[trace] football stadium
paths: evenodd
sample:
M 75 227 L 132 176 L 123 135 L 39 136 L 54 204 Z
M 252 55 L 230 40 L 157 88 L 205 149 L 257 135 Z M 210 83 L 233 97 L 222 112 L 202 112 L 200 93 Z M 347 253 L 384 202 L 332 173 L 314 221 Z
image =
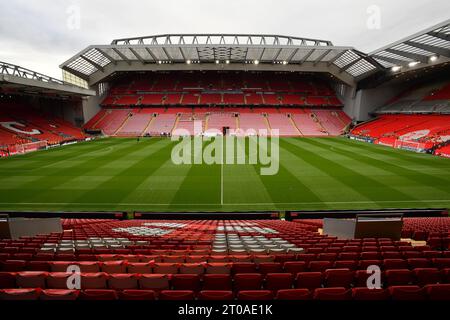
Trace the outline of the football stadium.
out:
M 63 61 L 55 61 L 63 76 L 61 80 L 8 61 L 0 62 L 0 300 L 70 300 L 77 304 L 87 300 L 139 300 L 153 305 L 184 301 L 186 309 L 219 300 L 238 305 L 250 301 L 261 305 L 289 300 L 295 306 L 332 300 L 425 301 L 450 299 L 450 20 L 446 19 L 367 53 L 329 40 L 299 37 L 296 29 L 289 35 L 257 33 L 174 33 L 111 39 L 100 44 L 89 44 Z

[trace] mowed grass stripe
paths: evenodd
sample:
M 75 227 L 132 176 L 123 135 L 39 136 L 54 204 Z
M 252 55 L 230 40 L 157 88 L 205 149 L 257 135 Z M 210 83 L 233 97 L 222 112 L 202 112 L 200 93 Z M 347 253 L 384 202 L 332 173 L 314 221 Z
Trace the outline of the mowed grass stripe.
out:
M 365 201 L 370 202 L 371 200 L 358 192 L 354 188 L 350 188 L 339 179 L 331 175 L 319 165 L 316 165 L 315 162 L 308 159 L 304 159 L 295 148 L 287 145 L 285 145 L 280 150 L 280 158 L 290 172 L 300 180 L 303 181 L 303 184 L 315 193 L 324 203 L 338 199 L 342 201 Z
M 132 152 L 136 150 L 137 145 L 129 140 L 124 143 L 123 140 L 118 140 L 118 145 L 106 153 L 93 159 L 88 159 L 71 167 L 46 172 L 38 171 L 42 176 L 38 179 L 33 180 L 19 186 L 19 189 L 15 189 L 3 190 L 0 194 L 0 202 L 43 202 L 45 198 L 51 199 L 47 201 L 53 201 L 56 199 L 64 199 L 59 202 L 69 202 L 78 193 L 82 193 L 82 190 L 74 190 L 71 192 L 65 188 L 61 190 L 56 190 L 60 185 L 68 183 L 72 179 L 78 178 L 79 176 L 88 174 L 90 172 L 94 172 L 98 175 L 97 169 L 109 162 L 119 158 L 125 158 Z M 85 183 L 86 189 L 93 190 L 96 186 L 90 186 L 90 180 L 86 179 Z M 160 140 L 156 139 L 149 142 L 150 146 L 156 142 Z M 118 173 L 113 170 L 108 174 L 111 175 Z
M 195 210 L 199 207 L 195 204 L 211 204 L 209 209 L 214 210 L 221 210 L 221 164 L 216 164 L 208 165 L 204 164 L 191 164 L 189 170 L 185 178 L 179 189 L 176 193 L 169 208 L 177 208 L 178 203 L 188 204 L 185 207 L 187 211 L 191 210 Z M 202 150 L 192 150 L 192 156 L 195 154 L 202 156 Z M 213 141 L 203 143 L 203 151 L 211 142 Z M 211 205 L 216 203 L 218 205 Z
M 99 203 L 103 202 L 111 204 L 121 203 L 126 197 L 150 175 L 161 167 L 167 159 L 167 155 L 170 151 L 172 146 L 170 140 L 154 140 L 157 141 L 153 143 L 137 144 L 138 151 L 142 151 L 145 150 L 147 155 L 140 160 L 132 163 L 129 167 L 117 173 L 96 187 L 95 192 L 86 191 L 73 200 L 75 202 L 95 202 Z
M 438 167 L 449 168 L 449 164 L 447 159 L 440 157 L 432 156 L 428 154 L 418 153 L 386 146 L 359 141 L 349 139 L 342 137 L 335 138 L 331 138 L 337 143 L 358 147 L 362 150 L 372 152 L 375 150 L 377 153 L 389 156 L 401 161 L 405 161 L 409 163 L 413 163 L 420 166 L 425 166 L 432 165 Z
M 350 168 L 352 161 L 345 163 L 335 158 L 333 154 L 331 153 L 325 157 L 321 156 L 317 150 L 318 149 L 324 151 L 323 147 L 317 147 L 310 143 L 308 138 L 300 138 L 294 139 L 285 140 L 283 144 L 288 143 L 299 150 L 299 156 L 306 160 L 319 166 L 330 175 L 338 179 L 343 183 L 365 197 L 375 202 L 378 200 L 414 200 L 414 198 L 364 174 L 362 174 Z
M 234 164 L 224 164 L 223 172 L 224 186 L 224 204 L 227 205 L 235 203 L 245 203 L 249 201 L 256 203 L 272 203 L 274 202 L 265 186 L 260 178 L 260 173 L 254 165 L 248 163 L 249 155 L 249 150 L 248 139 L 242 138 L 237 138 L 235 142 L 234 155 Z M 244 151 L 244 159 L 238 159 L 238 148 Z M 246 164 L 237 164 L 244 160 Z
M 321 199 L 313 192 L 299 179 L 290 172 L 286 167 L 282 158 L 279 158 L 279 172 L 275 175 L 261 175 L 259 176 L 267 191 L 269 193 L 275 204 L 280 203 L 288 203 L 293 202 L 297 203 L 304 202 L 321 202 Z M 260 172 L 260 168 L 264 167 L 260 164 L 255 165 L 256 172 Z M 280 143 L 280 149 L 282 146 Z
M 360 152 L 355 152 L 351 149 L 339 146 L 332 141 L 324 139 L 311 141 L 309 142 L 312 143 L 326 147 L 328 146 L 333 148 L 333 151 L 347 157 L 350 151 L 352 154 L 352 158 L 357 160 L 370 166 L 374 166 L 391 173 L 402 177 L 410 181 L 412 186 L 418 185 L 424 188 L 428 187 L 432 189 L 431 192 L 435 194 L 438 198 L 449 197 L 450 199 L 450 181 L 426 174 L 428 173 L 411 170 L 403 166 L 394 163 L 396 162 L 380 160 Z

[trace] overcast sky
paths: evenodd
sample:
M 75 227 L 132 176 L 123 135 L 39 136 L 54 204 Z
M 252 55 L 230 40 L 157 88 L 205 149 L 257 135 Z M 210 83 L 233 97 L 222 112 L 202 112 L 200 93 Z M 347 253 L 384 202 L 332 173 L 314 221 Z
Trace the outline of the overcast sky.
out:
M 61 70 L 57 66 L 90 44 L 108 44 L 115 38 L 172 33 L 253 33 L 278 34 L 322 39 L 331 41 L 336 45 L 352 46 L 364 52 L 369 52 L 450 18 L 450 0 L 444 0 L 243 0 L 93 0 L 74 0 L 70 1 L 40 0 L 0 0 L 0 60 L 20 65 L 61 79 Z

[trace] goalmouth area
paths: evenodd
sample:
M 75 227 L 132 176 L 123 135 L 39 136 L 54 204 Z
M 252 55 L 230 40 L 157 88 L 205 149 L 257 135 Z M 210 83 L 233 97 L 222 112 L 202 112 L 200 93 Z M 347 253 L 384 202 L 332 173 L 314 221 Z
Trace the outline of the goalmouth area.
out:
M 260 175 L 261 164 L 173 164 L 171 153 L 176 143 L 167 138 L 144 138 L 140 140 L 124 138 L 107 138 L 8 158 L 0 159 L 0 211 L 97 211 L 196 212 L 228 212 L 300 210 L 343 210 L 403 208 L 450 208 L 450 160 L 426 154 L 421 154 L 340 138 L 279 138 L 279 169 L 276 175 Z

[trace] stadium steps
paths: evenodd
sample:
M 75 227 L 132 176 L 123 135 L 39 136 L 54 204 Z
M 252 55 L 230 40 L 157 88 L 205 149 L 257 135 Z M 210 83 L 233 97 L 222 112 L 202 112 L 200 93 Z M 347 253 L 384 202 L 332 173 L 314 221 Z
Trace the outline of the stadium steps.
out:
M 140 136 L 144 136 L 146 131 L 147 131 L 147 129 L 151 126 L 154 121 L 156 117 L 154 116 L 151 117 L 151 118 L 144 129 L 141 133 Z
M 328 135 L 330 135 L 330 134 L 323 125 L 317 116 L 317 115 L 312 112 L 311 111 L 310 115 L 311 113 L 314 123 L 315 121 L 319 128 L 319 129 Z
M 236 118 L 235 116 L 236 125 L 236 129 L 240 129 L 240 119 L 239 114 Z
M 113 135 L 115 135 L 122 130 L 122 129 L 126 124 L 130 118 L 131 112 L 130 113 L 129 112 L 125 118 L 122 123 L 114 133 Z
M 171 130 L 171 133 L 176 129 L 179 123 L 181 116 L 181 114 L 177 115 L 177 117 L 173 126 Z
M 290 122 L 291 122 L 292 126 L 298 131 L 299 135 L 303 136 L 303 133 L 302 132 L 293 119 L 292 116 L 290 117 L 288 117 Z
M 204 121 L 202 122 L 203 128 L 202 127 L 204 133 L 208 128 L 209 114 L 206 114 L 205 117 Z
M 96 121 L 92 127 L 92 128 L 96 129 L 98 124 L 108 115 L 111 113 L 111 110 L 106 110 L 108 111 L 104 112 L 102 116 Z
M 268 128 L 269 132 L 271 132 L 272 128 L 270 124 L 270 122 L 267 116 L 267 114 L 263 115 L 265 114 L 261 115 L 263 116 L 266 124 Z

